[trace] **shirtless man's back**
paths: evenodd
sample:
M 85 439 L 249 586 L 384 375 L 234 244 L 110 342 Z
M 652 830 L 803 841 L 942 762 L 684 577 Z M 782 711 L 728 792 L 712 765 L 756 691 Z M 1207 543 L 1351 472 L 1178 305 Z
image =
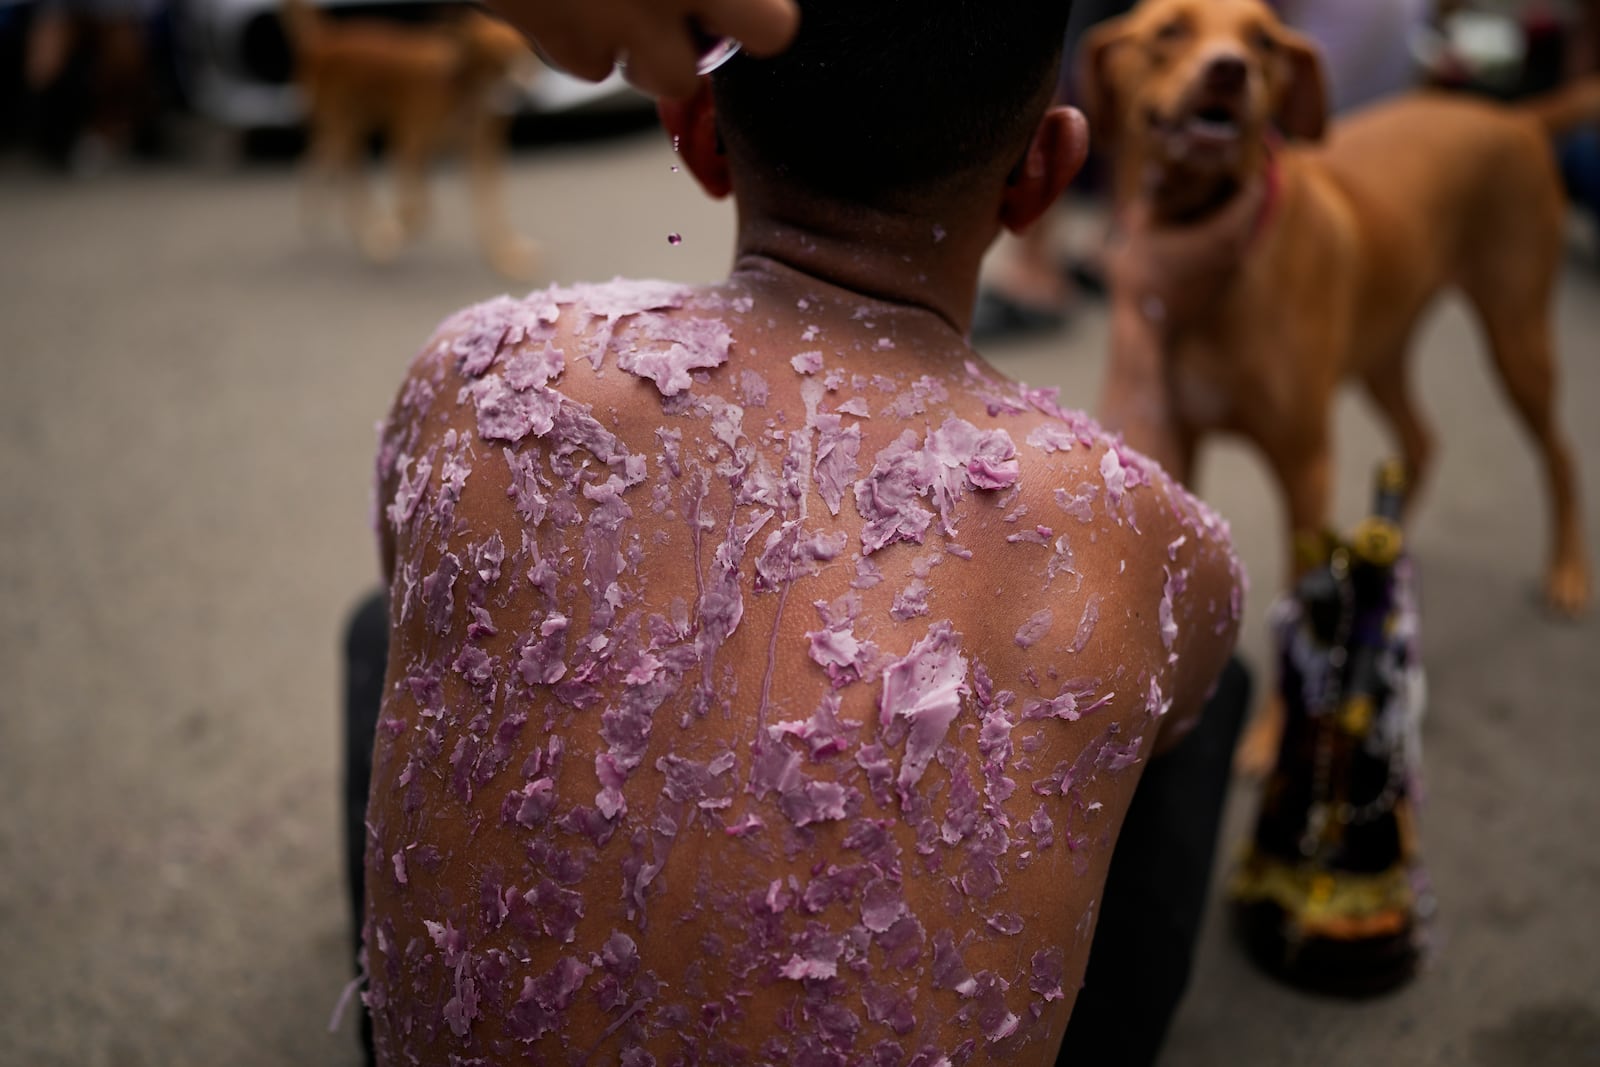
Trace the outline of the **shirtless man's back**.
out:
M 1235 636 L 1239 585 L 1224 526 L 1162 473 L 1041 392 L 1009 382 L 969 351 L 938 286 L 874 300 L 835 280 L 882 274 L 895 244 L 831 259 L 829 234 L 802 239 L 742 215 L 741 259 L 727 283 L 702 288 L 624 281 L 483 304 L 449 320 L 414 364 L 386 429 L 378 473 L 394 632 L 369 817 L 368 1000 L 383 1063 L 1043 1063 L 1053 1057 L 1081 979 L 1112 844 L 1146 758 L 1193 719 Z M 691 111 L 678 116 L 689 164 L 704 181 L 715 164 Z

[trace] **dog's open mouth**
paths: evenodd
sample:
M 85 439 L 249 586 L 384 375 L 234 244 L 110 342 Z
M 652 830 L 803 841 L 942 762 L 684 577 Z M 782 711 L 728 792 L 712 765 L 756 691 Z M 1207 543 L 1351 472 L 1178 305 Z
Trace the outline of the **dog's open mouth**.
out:
M 1217 94 L 1199 94 L 1172 113 L 1165 115 L 1152 111 L 1150 115 L 1151 126 L 1171 159 L 1199 163 L 1229 158 L 1242 144 L 1244 136 L 1244 102 Z
M 1199 140 L 1209 142 L 1231 141 L 1238 138 L 1241 132 L 1238 113 L 1234 107 L 1218 102 L 1203 104 L 1194 109 L 1182 126 L 1183 132 Z

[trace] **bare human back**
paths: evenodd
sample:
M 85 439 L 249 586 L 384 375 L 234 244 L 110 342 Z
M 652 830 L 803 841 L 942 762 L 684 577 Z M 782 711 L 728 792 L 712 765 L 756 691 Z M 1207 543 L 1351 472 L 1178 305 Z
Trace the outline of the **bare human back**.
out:
M 726 283 L 704 288 L 626 281 L 489 302 L 451 318 L 415 361 L 385 430 L 378 477 L 394 631 L 369 818 L 369 1000 L 383 1062 L 860 1063 L 1049 1062 L 1081 980 L 1111 847 L 1146 759 L 1191 723 L 1236 634 L 1241 583 L 1224 524 L 1163 474 L 1044 392 L 1005 380 L 924 309 L 868 299 L 759 257 L 746 257 Z

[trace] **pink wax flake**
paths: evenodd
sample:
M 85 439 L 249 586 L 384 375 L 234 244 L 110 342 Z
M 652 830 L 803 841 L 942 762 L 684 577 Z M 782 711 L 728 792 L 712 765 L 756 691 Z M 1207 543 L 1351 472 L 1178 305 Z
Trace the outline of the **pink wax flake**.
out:
M 1028 830 L 1035 836 L 1036 846 L 1041 851 L 1050 847 L 1054 842 L 1054 823 L 1042 805 L 1032 815 L 1027 825 Z
M 1120 504 L 1127 486 L 1128 472 L 1115 448 L 1108 448 L 1101 460 L 1100 470 L 1106 491 L 1109 505 L 1115 507 Z
M 797 354 L 790 359 L 791 365 L 797 373 L 804 375 L 813 375 L 823 370 L 823 352 L 813 350 Z
M 519 340 L 522 332 L 518 323 L 520 303 L 507 296 L 502 296 L 456 312 L 441 325 L 440 333 L 451 335 L 450 353 L 455 356 L 457 367 L 465 377 L 475 378 L 487 371 L 514 330 Z
M 927 600 L 929 589 L 927 582 L 919 578 L 914 578 L 895 597 L 889 614 L 898 621 L 907 621 L 913 618 L 927 615 L 930 609 Z
M 903 803 L 926 770 L 960 710 L 961 698 L 966 692 L 967 660 L 960 654 L 960 638 L 946 620 L 935 623 L 924 638 L 918 641 L 904 658 L 890 665 L 885 673 L 880 701 L 880 722 L 885 728 L 896 722 L 909 727 L 897 784 Z
M 1064 953 L 1060 947 L 1038 950 L 1031 958 L 1029 988 L 1048 1002 L 1063 999 L 1065 994 L 1062 986 L 1064 974 Z
M 806 634 L 811 658 L 822 666 L 835 686 L 844 685 L 863 674 L 866 649 L 847 625 L 820 631 L 811 631 Z
M 1024 923 L 1020 916 L 1010 913 L 997 913 L 986 918 L 986 925 L 997 932 L 1007 936 L 1014 936 L 1021 933 L 1024 928 Z
M 725 775 L 735 766 L 736 758 L 732 752 L 725 752 L 704 764 L 670 753 L 658 759 L 655 766 L 665 776 L 662 794 L 679 803 L 692 803 L 704 809 L 725 806 L 731 795 L 734 783 Z
M 1102 701 L 1088 706 L 1083 704 L 1094 691 L 1094 682 L 1076 681 L 1062 685 L 1057 695 L 1047 700 L 1031 699 L 1025 702 L 1022 717 L 1026 720 L 1054 718 L 1069 722 L 1077 722 L 1088 712 L 1104 706 Z
M 432 461 L 425 457 L 416 460 L 415 470 L 408 475 L 407 471 L 411 469 L 413 458 L 408 455 L 400 454 L 395 461 L 395 471 L 399 476 L 397 488 L 386 512 L 391 525 L 397 530 L 408 524 L 416 511 L 432 472 Z
M 863 891 L 861 907 L 862 924 L 873 933 L 886 933 L 907 910 L 900 888 L 887 880 L 877 879 L 868 884 Z
M 864 556 L 857 559 L 855 568 L 856 576 L 851 583 L 851 587 L 855 589 L 869 589 L 883 582 L 883 574 L 873 561 Z
M 1157 678 L 1153 675 L 1150 680 L 1146 704 L 1146 712 L 1153 719 L 1163 718 L 1171 709 L 1173 702 L 1171 698 L 1164 695 Z
M 739 392 L 742 405 L 747 408 L 766 408 L 769 396 L 769 388 L 765 378 L 759 373 L 753 370 L 746 369 L 739 374 Z
M 804 782 L 798 789 L 786 789 L 779 797 L 779 808 L 798 828 L 821 822 L 842 820 L 849 816 L 853 805 L 859 805 L 859 792 L 834 782 L 813 780 Z
M 539 347 L 530 347 L 516 353 L 505 362 L 504 381 L 518 392 L 540 387 L 562 376 L 565 366 L 565 357 L 562 350 L 547 343 Z
M 501 808 L 503 821 L 516 823 L 526 828 L 536 828 L 544 823 L 553 809 L 556 798 L 554 781 L 547 776 L 527 783 L 522 790 L 509 793 Z
M 682 244 L 683 239 L 681 233 L 673 232 L 667 235 L 667 241 L 669 245 L 678 246 Z
M 955 846 L 977 830 L 981 808 L 981 798 L 971 777 L 967 772 L 965 757 L 951 767 L 951 782 L 946 812 L 939 830 L 939 837 L 947 846 Z
M 426 606 L 426 621 L 429 629 L 442 635 L 448 631 L 453 617 L 454 601 L 453 590 L 462 568 L 458 557 L 451 553 L 445 553 L 440 557 L 437 569 L 422 581 L 423 600 Z
M 639 279 L 626 279 L 618 277 L 607 283 L 551 289 L 548 295 L 560 305 L 574 305 L 580 310 L 592 316 L 605 318 L 611 322 L 646 312 L 680 308 L 692 298 L 694 290 L 682 284 L 657 280 Z
M 941 518 L 941 524 L 946 536 L 955 536 L 954 505 L 965 489 L 992 490 L 1008 487 L 1017 480 L 1019 469 L 1012 440 L 1003 430 L 983 431 L 962 419 L 949 417 L 939 428 L 928 435 L 918 475 L 919 487 L 930 493 Z
M 496 661 L 477 646 L 466 645 L 451 666 L 473 687 L 481 689 L 490 688 L 494 680 Z
M 1047 584 L 1063 573 L 1077 575 L 1074 565 L 1074 558 L 1069 540 L 1065 535 L 1055 541 L 1051 558 L 1046 562 L 1046 572 Z
M 837 962 L 828 960 L 804 959 L 798 955 L 793 955 L 779 970 L 780 975 L 785 978 L 798 981 L 809 979 L 830 979 L 838 974 Z
M 1026 543 L 1041 545 L 1048 545 L 1054 533 L 1052 528 L 1042 525 L 1037 525 L 1031 529 L 1022 530 L 1011 534 L 1006 537 L 1006 541 L 1013 544 Z
M 1082 492 L 1072 494 L 1061 488 L 1056 489 L 1054 495 L 1057 505 L 1068 515 L 1085 524 L 1089 523 L 1094 519 L 1093 504 L 1099 492 L 1099 485 L 1089 485 L 1084 487 Z
M 1076 444 L 1077 437 L 1069 428 L 1058 423 L 1043 423 L 1029 433 L 1026 439 L 1027 444 L 1048 454 L 1058 452 L 1068 451 Z
M 1045 608 L 1032 615 L 1017 631 L 1014 639 L 1017 647 L 1028 648 L 1036 644 L 1046 636 L 1053 625 L 1054 617 L 1051 609 Z
M 872 471 L 854 486 L 857 509 L 865 521 L 860 535 L 865 555 L 898 541 L 912 541 L 920 544 L 934 516 L 917 501 L 923 492 L 918 484 L 923 468 L 923 457 L 914 432 L 907 430 L 895 441 L 878 453 Z
M 862 745 L 855 756 L 856 762 L 866 773 L 870 792 L 880 806 L 887 807 L 891 801 L 889 786 L 893 777 L 893 769 L 886 756 L 884 748 L 877 744 Z
M 725 827 L 724 832 L 727 836 L 743 838 L 765 828 L 766 824 L 759 816 L 753 813 L 748 813 L 736 822 Z
M 1181 588 L 1176 587 L 1172 571 L 1164 568 L 1165 577 L 1162 598 L 1158 606 L 1158 614 L 1160 634 L 1164 648 L 1170 653 L 1173 649 L 1178 633 L 1178 627 L 1174 617 L 1174 594 L 1181 595 Z
M 764 901 L 766 908 L 774 915 L 783 913 L 795 902 L 796 894 L 790 889 L 786 888 L 784 882 L 779 879 L 774 879 L 770 882 Z
M 817 437 L 814 473 L 817 490 L 832 515 L 838 515 L 844 496 L 846 487 L 854 482 L 859 470 L 859 453 L 861 445 L 861 430 L 858 423 L 845 427 L 839 414 L 823 414 L 816 418 Z
M 978 985 L 965 964 L 949 929 L 939 929 L 934 938 L 933 985 L 934 989 L 951 989 L 963 996 L 971 996 L 977 991 Z
M 1009 435 L 1002 430 L 991 430 L 981 434 L 971 457 L 966 464 L 968 480 L 973 488 L 981 490 L 998 490 L 1014 485 L 1019 477 L 1019 464 L 1016 458 L 1016 449 Z
M 560 395 L 545 387 L 513 390 L 499 374 L 489 374 L 461 388 L 459 400 L 471 398 L 476 410 L 479 435 L 486 440 L 496 440 L 514 444 L 529 436 L 543 437 L 551 433 L 560 407 Z
M 631 319 L 627 333 L 627 347 L 618 354 L 617 364 L 620 369 L 654 381 L 662 397 L 672 397 L 688 389 L 692 383 L 690 371 L 714 368 L 728 362 L 733 337 L 725 323 L 711 318 L 652 316 Z
M 424 926 L 436 947 L 442 951 L 449 965 L 453 966 L 463 956 L 465 949 L 465 933 L 455 929 L 449 920 L 443 923 L 424 919 Z
M 886 986 L 867 983 L 862 986 L 861 997 L 870 1021 L 887 1026 L 902 1037 L 912 1032 L 917 1027 L 911 997 Z M 905 1055 L 898 1045 L 891 1042 L 882 1042 L 870 1063 L 901 1063 Z
M 1099 619 L 1099 605 L 1100 599 L 1097 594 L 1091 594 L 1085 603 L 1082 615 L 1073 641 L 1069 647 L 1069 651 L 1073 653 L 1081 652 L 1088 644 Z

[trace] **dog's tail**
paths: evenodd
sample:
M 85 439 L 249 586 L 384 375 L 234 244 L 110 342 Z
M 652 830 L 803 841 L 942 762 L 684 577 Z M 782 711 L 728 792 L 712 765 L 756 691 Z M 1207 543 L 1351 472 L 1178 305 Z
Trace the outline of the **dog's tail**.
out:
M 322 28 L 323 16 L 310 0 L 283 0 L 282 15 L 285 32 L 293 52 L 300 55 L 314 47 L 318 39 Z
M 1600 123 L 1600 76 L 1591 75 L 1576 80 L 1564 88 L 1526 101 L 1519 106 L 1538 121 L 1552 137 L 1558 137 L 1586 124 Z

